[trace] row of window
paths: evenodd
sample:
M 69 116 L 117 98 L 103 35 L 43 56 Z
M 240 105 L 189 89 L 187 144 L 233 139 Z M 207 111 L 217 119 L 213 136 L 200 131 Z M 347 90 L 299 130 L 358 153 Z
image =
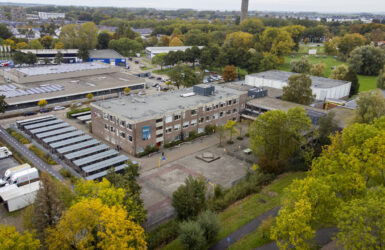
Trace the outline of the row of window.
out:
M 119 131 L 119 135 L 120 137 L 125 139 L 126 137 L 127 139 L 127 140 L 131 142 L 133 141 L 133 137 L 130 135 L 129 135 L 122 131 Z M 105 123 L 104 126 L 105 130 L 107 130 L 114 133 L 116 132 L 116 128 Z
M 128 130 L 132 130 L 132 124 L 130 124 L 123 120 L 119 120 L 119 119 L 112 115 L 106 114 L 108 113 L 103 113 L 103 118 L 110 121 L 111 122 L 119 125 L 124 128 L 126 127 Z

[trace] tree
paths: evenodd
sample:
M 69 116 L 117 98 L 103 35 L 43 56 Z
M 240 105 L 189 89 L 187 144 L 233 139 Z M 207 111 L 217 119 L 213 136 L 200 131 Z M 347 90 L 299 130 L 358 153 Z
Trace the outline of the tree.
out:
M 358 94 L 360 86 L 359 80 L 357 74 L 353 69 L 349 68 L 349 71 L 348 71 L 343 79 L 344 80 L 350 82 L 351 82 L 351 89 L 350 87 L 349 97 L 351 97 L 357 94 Z
M 110 41 L 111 39 L 111 37 L 109 33 L 105 31 L 98 33 L 97 42 L 97 49 L 107 49 Z
M 12 51 L 15 50 L 16 46 L 15 45 L 15 41 L 9 38 L 7 39 L 3 42 L 3 45 L 10 46 L 10 47 Z
M 185 184 L 178 187 L 178 188 L 173 194 L 172 201 L 172 205 L 175 209 L 177 213 L 177 218 L 181 220 L 185 220 L 196 217 L 199 213 L 205 209 L 206 205 L 206 197 L 205 199 L 206 191 L 206 187 L 205 182 L 203 178 L 195 179 L 191 176 L 185 179 Z
M 77 47 L 82 49 L 82 45 L 88 49 L 95 49 L 98 41 L 98 27 L 92 22 L 87 22 L 89 23 L 85 23 L 81 24 L 78 36 L 79 39 Z
M 131 89 L 129 87 L 126 87 L 124 88 L 124 92 L 127 96 L 131 91 Z
M 31 40 L 29 43 L 30 50 L 31 49 L 42 49 L 44 48 L 39 41 L 40 40 Z
M 129 56 L 135 53 L 136 53 L 140 52 L 143 48 L 142 44 L 134 40 L 132 40 L 128 38 L 121 38 L 117 40 L 114 39 L 109 42 L 109 48 L 115 50 L 121 54 L 125 56 Z
M 338 49 L 341 54 L 346 58 L 350 53 L 355 48 L 366 44 L 366 40 L 367 41 L 365 37 L 357 33 L 352 33 L 354 34 L 346 34 L 339 40 L 338 45 Z
M 250 57 L 247 62 L 247 71 L 249 74 L 258 72 L 260 71 L 262 66 L 263 54 L 259 52 L 254 52 L 256 53 L 251 53 Z
M 7 24 L 2 23 L 4 24 L 0 24 L 0 38 L 5 40 L 11 37 L 12 37 L 12 33 L 8 28 L 6 25 Z
M 89 58 L 89 50 L 87 46 L 85 45 L 83 45 L 79 48 L 78 53 L 78 57 L 82 59 L 83 62 L 87 62 Z
M 47 105 L 47 100 L 43 99 L 39 100 L 37 105 L 41 108 L 42 108 Z
M 261 33 L 263 31 L 264 27 L 264 25 L 261 19 L 257 18 L 249 18 L 245 20 L 244 20 L 240 23 L 240 27 L 243 32 L 247 32 L 253 34 Z
M 359 74 L 370 75 L 378 75 L 379 72 L 383 67 L 385 63 L 385 54 L 381 48 L 367 45 L 366 46 L 358 47 L 351 52 L 350 57 L 348 61 L 349 65 L 353 70 Z
M 263 53 L 263 58 L 261 61 L 261 69 L 262 71 L 266 71 L 274 69 L 277 69 L 279 64 L 279 58 L 274 54 L 266 52 Z
M 265 29 L 260 38 L 263 49 L 264 52 L 268 52 L 273 54 L 275 55 L 280 59 L 281 63 L 285 61 L 284 60 L 283 56 L 291 52 L 295 44 L 291 36 L 285 29 L 269 27 Z
M 204 234 L 198 222 L 192 221 L 188 221 L 186 222 L 182 222 L 179 227 L 180 229 L 180 234 L 179 236 L 182 244 L 186 249 L 193 250 L 199 250 L 203 249 L 206 244 L 206 242 L 205 238 L 203 234 Z
M 329 77 L 332 79 L 343 80 L 346 76 L 349 70 L 348 66 L 341 64 L 342 65 L 338 65 L 335 69 L 333 69 Z
M 222 144 L 222 140 L 226 137 L 225 136 L 226 131 L 224 126 L 222 125 L 218 126 L 216 126 L 215 129 L 216 134 L 219 139 L 219 145 L 221 148 Z
M 25 63 L 26 59 L 26 55 L 23 53 L 19 51 L 16 51 L 13 56 L 13 61 L 14 59 L 15 64 L 20 64 Z
M 0 224 L 0 245 L 2 249 L 11 249 L 32 250 L 36 250 L 40 249 L 41 245 L 39 240 L 38 239 L 34 239 L 34 234 L 32 234 L 27 231 L 25 233 L 21 234 L 18 232 L 14 226 L 5 226 Z
M 301 147 L 305 142 L 304 134 L 311 128 L 311 121 L 307 116 L 305 110 L 302 108 L 298 107 L 291 109 L 287 112 L 279 110 L 269 111 L 263 114 L 259 115 L 255 121 L 249 126 L 250 142 L 250 147 L 253 151 L 260 159 L 259 165 L 265 172 L 276 173 L 282 172 L 286 166 L 289 159 L 297 154 Z
M 37 58 L 36 54 L 32 53 L 33 52 L 28 52 L 25 56 L 24 58 L 25 62 L 26 63 L 30 65 L 32 65 L 36 63 L 37 62 Z
M 118 26 L 118 27 L 115 34 L 116 39 L 125 38 L 131 39 L 135 39 L 138 35 L 138 33 L 135 33 L 127 23 L 120 23 Z
M 59 50 L 58 52 L 55 56 L 54 61 L 56 64 L 60 64 L 64 62 L 64 58 L 63 55 Z
M 315 97 L 316 96 L 312 94 L 311 84 L 312 86 L 312 81 L 309 76 L 307 76 L 303 74 L 299 75 L 294 75 L 290 76 L 288 82 L 288 86 L 283 87 L 283 93 L 282 100 L 299 103 L 300 104 L 308 105 L 312 103 L 314 101 Z
M 197 46 L 193 46 L 191 49 L 189 48 L 185 50 L 185 60 L 193 64 L 193 67 L 195 67 L 195 61 L 199 59 L 201 51 L 200 50 Z
M 20 50 L 21 49 L 27 49 L 28 48 L 28 44 L 25 42 L 20 42 L 16 44 L 16 49 Z
M 184 45 L 182 41 L 177 37 L 176 37 L 172 38 L 172 39 L 169 44 L 169 46 L 175 47 L 179 46 L 183 46 Z
M 92 93 L 88 93 L 86 96 L 87 99 L 91 100 L 94 96 Z
M 189 87 L 193 86 L 197 84 L 201 81 L 201 79 L 202 75 L 200 71 L 199 74 L 193 69 L 192 70 L 189 66 L 185 65 L 178 64 L 178 65 L 173 68 L 173 69 L 169 71 L 168 75 L 171 81 L 175 82 L 176 87 L 177 86 L 178 90 L 180 86 Z
M 64 25 L 62 28 L 59 39 L 63 43 L 64 47 L 65 48 L 70 49 L 74 48 L 78 48 L 79 32 L 79 28 L 77 24 L 67 24 L 69 25 Z
M 6 101 L 5 102 L 5 97 L 4 95 L 0 95 L 0 113 L 4 113 L 5 112 L 8 105 Z
M 380 118 L 380 117 L 385 115 L 385 99 L 384 99 L 382 91 L 377 89 L 377 90 L 365 92 L 360 92 L 359 97 L 356 102 L 357 102 L 358 107 L 356 110 L 355 118 L 355 122 L 360 123 L 371 123 L 376 119 Z
M 109 206 L 102 203 L 101 199 L 90 199 L 84 198 L 69 208 L 64 214 L 57 225 L 53 228 L 47 230 L 48 236 L 46 240 L 49 249 L 88 249 L 92 248 L 105 249 L 146 249 L 145 235 L 143 229 L 137 224 L 132 221 L 125 210 L 119 206 Z
M 385 245 L 385 241 L 384 237 L 385 233 L 385 219 L 383 215 L 385 214 L 385 191 L 384 187 L 378 187 L 373 189 L 368 190 L 364 198 L 353 200 L 345 204 L 336 212 L 337 224 L 339 231 L 337 234 L 338 243 L 349 249 L 380 249 Z
M 385 65 L 384 68 L 379 71 L 379 74 L 376 82 L 377 88 L 384 89 L 385 89 Z
M 333 134 L 337 131 L 338 131 L 338 125 L 335 119 L 335 113 L 333 112 L 329 112 L 326 117 L 321 117 L 319 121 L 319 127 L 318 129 L 319 133 L 319 137 L 320 145 L 327 145 L 331 143 L 329 136 Z
M 54 49 L 64 49 L 65 47 L 63 43 L 62 42 L 58 42 L 56 43 L 55 44 Z
M 227 82 L 232 81 L 234 81 L 237 77 L 237 73 L 236 68 L 232 65 L 228 65 L 224 67 L 222 75 L 223 80 Z
M 169 46 L 170 41 L 170 37 L 165 35 L 161 36 L 159 40 L 159 44 L 157 45 L 162 46 Z
M 209 210 L 207 210 L 200 213 L 197 219 L 197 222 L 199 225 L 207 242 L 210 243 L 214 241 L 217 237 L 220 230 L 220 223 L 218 218 L 216 214 Z
M 293 48 L 293 50 L 298 51 L 299 49 L 299 44 L 301 40 L 306 29 L 306 27 L 301 25 L 290 25 L 283 28 L 291 35 L 291 36 L 295 44 Z
M 41 42 L 40 40 L 42 46 L 46 49 L 50 49 L 53 41 L 53 37 L 51 36 L 45 36 L 41 38 Z
M 224 46 L 228 48 L 242 48 L 247 50 L 253 46 L 253 38 L 252 34 L 246 32 L 242 32 L 241 31 L 237 32 L 231 33 L 227 35 L 224 44 Z
M 165 65 L 165 58 L 167 55 L 167 53 L 162 53 L 158 54 L 152 58 L 152 63 L 155 64 L 159 65 L 161 66 L 161 70 L 162 70 L 164 65 Z
M 233 134 L 235 135 L 239 134 L 239 132 L 236 128 L 237 121 L 229 120 L 228 120 L 226 124 L 224 126 L 225 129 L 230 136 L 230 140 L 228 141 L 232 142 L 232 138 Z
M 323 63 L 320 63 L 313 65 L 310 70 L 310 74 L 314 76 L 316 76 L 323 77 L 325 73 L 326 65 Z
M 298 60 L 295 60 L 290 63 L 291 67 L 291 71 L 297 73 L 309 73 L 310 70 L 312 66 L 311 62 L 306 57 L 302 57 Z
M 39 241 L 44 242 L 46 228 L 54 227 L 56 225 L 60 218 L 64 209 L 64 204 L 60 199 L 58 187 L 55 184 L 51 178 L 46 172 L 42 172 L 40 178 L 40 188 L 36 196 L 34 204 L 34 212 L 32 218 L 33 228 L 37 230 Z

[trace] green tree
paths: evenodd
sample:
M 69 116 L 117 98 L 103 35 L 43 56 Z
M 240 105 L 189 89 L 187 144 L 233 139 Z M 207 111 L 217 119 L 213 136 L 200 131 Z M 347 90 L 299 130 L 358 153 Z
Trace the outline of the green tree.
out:
M 231 65 L 226 65 L 223 70 L 222 75 L 223 80 L 227 82 L 232 81 L 234 81 L 237 77 L 237 72 L 235 66 Z
M 77 47 L 81 49 L 83 45 L 85 48 L 90 49 L 95 49 L 98 41 L 98 27 L 92 22 L 86 22 L 88 23 L 83 23 L 80 28 L 78 35 L 78 39 L 79 39 Z
M 334 134 L 338 129 L 338 125 L 335 119 L 335 113 L 331 111 L 325 117 L 321 117 L 319 121 L 319 127 L 318 129 L 319 133 L 319 137 L 320 145 L 327 145 L 331 143 L 329 136 Z
M 261 19 L 255 18 L 249 18 L 244 20 L 240 23 L 240 27 L 243 32 L 247 32 L 253 34 L 261 33 L 263 31 L 264 27 L 264 25 Z
M 133 31 L 132 30 L 130 26 L 126 23 L 120 23 L 118 26 L 118 27 L 115 34 L 116 39 L 125 38 L 132 39 L 134 39 L 139 35 Z
M 152 58 L 152 63 L 155 64 L 160 65 L 162 70 L 163 68 L 163 67 L 165 64 L 165 58 L 167 55 L 167 53 L 162 53 L 158 54 Z
M 40 249 L 41 245 L 39 240 L 34 238 L 34 234 L 32 234 L 27 231 L 25 233 L 21 234 L 18 232 L 14 226 L 5 226 L 1 224 L 0 225 L 0 245 L 2 249 L 12 249 L 31 250 L 35 250 Z
M 379 71 L 379 74 L 376 82 L 377 88 L 384 89 L 385 89 L 385 65 L 384 68 Z
M 235 135 L 239 134 L 239 132 L 236 128 L 237 122 L 238 121 L 228 120 L 226 124 L 224 126 L 225 129 L 230 136 L 230 142 L 232 142 L 232 136 Z
M 329 77 L 332 79 L 343 80 L 346 76 L 349 70 L 348 66 L 341 64 L 342 65 L 338 65 L 335 69 L 333 69 Z
M 107 49 L 110 41 L 111 39 L 111 37 L 109 33 L 105 31 L 103 31 L 99 33 L 97 39 L 97 49 Z
M 29 43 L 30 50 L 31 49 L 42 49 L 44 48 L 40 42 L 38 41 L 40 40 L 31 40 Z
M 269 27 L 265 29 L 260 38 L 263 49 L 263 51 L 271 53 L 275 55 L 280 59 L 280 63 L 284 63 L 284 55 L 285 55 L 291 52 L 295 45 L 295 44 L 290 34 L 285 29 Z
M 180 186 L 173 194 L 172 205 L 175 209 L 177 213 L 177 218 L 181 220 L 185 220 L 196 217 L 198 214 L 206 208 L 206 197 L 205 199 L 206 191 L 206 187 L 205 183 L 204 178 L 196 179 L 191 176 L 185 179 L 185 184 Z
M 36 63 L 37 62 L 37 58 L 36 54 L 29 52 L 25 55 L 24 60 L 26 61 L 24 62 L 30 65 L 32 65 Z
M 256 53 L 251 53 L 250 58 L 248 59 L 246 67 L 249 74 L 254 73 L 261 71 L 263 56 L 263 54 L 259 52 L 254 52 Z
M 302 57 L 298 60 L 291 61 L 290 65 L 291 67 L 291 72 L 300 73 L 309 73 L 309 72 L 312 67 L 312 65 L 310 61 L 306 57 Z
M 189 87 L 193 86 L 197 84 L 201 81 L 202 75 L 200 71 L 199 74 L 193 69 L 186 65 L 178 64 L 178 65 L 173 68 L 173 69 L 169 71 L 168 75 L 171 81 L 176 82 L 173 84 L 177 85 L 178 90 L 180 86 Z
M 59 39 L 60 39 L 60 42 L 62 42 L 64 46 L 64 48 L 69 49 L 78 48 L 79 40 L 79 32 L 80 32 L 79 28 L 77 24 L 67 24 L 69 25 L 64 25 L 62 28 Z
M 51 36 L 43 36 L 40 40 L 42 46 L 46 49 L 50 49 L 53 41 L 53 37 Z
M 354 70 L 350 68 L 343 79 L 344 80 L 350 82 L 351 82 L 351 86 L 349 94 L 349 97 L 351 97 L 354 95 L 358 94 L 360 86 L 359 80 L 357 74 Z
M 59 51 L 55 56 L 54 61 L 56 64 L 60 64 L 64 62 L 64 58 L 62 53 Z
M 325 73 L 326 65 L 323 63 L 320 63 L 313 65 L 310 70 L 310 74 L 314 76 L 316 76 L 323 77 Z
M 353 70 L 359 74 L 368 75 L 378 75 L 379 71 L 384 67 L 385 61 L 385 54 L 381 48 L 367 45 L 365 46 L 358 47 L 351 52 L 350 57 L 348 61 L 349 65 Z
M 351 51 L 357 47 L 365 45 L 367 41 L 365 37 L 357 33 L 352 33 L 354 34 L 346 34 L 339 40 L 338 45 L 338 49 L 341 54 L 346 58 L 350 53 Z
M 15 64 L 20 64 L 25 63 L 26 57 L 27 56 L 23 53 L 19 51 L 16 51 L 13 56 L 13 61 L 14 59 Z
M 207 242 L 210 243 L 216 240 L 217 237 L 220 230 L 220 223 L 218 218 L 216 214 L 210 210 L 206 210 L 206 211 L 201 212 L 197 218 L 197 221 L 200 227 L 203 232 L 204 237 L 205 237 Z
M 263 58 L 261 61 L 261 70 L 264 71 L 272 70 L 273 69 L 277 69 L 279 64 L 279 59 L 275 54 L 264 52 L 263 54 Z
M 222 144 L 222 140 L 225 138 L 226 132 L 226 130 L 224 126 L 222 125 L 218 126 L 215 127 L 215 132 L 217 136 L 219 139 L 219 145 L 221 148 Z
M 82 44 L 84 45 L 81 45 L 78 51 L 78 57 L 82 59 L 83 62 L 87 62 L 89 58 L 89 50 L 86 44 Z
M 362 123 L 370 123 L 379 118 L 385 115 L 385 100 L 383 96 L 383 94 L 381 90 L 377 89 L 377 90 L 365 92 L 361 92 L 357 100 L 357 104 L 358 106 L 356 110 L 355 118 L 355 122 Z
M 309 76 L 307 76 L 303 74 L 299 75 L 294 75 L 290 76 L 288 82 L 288 86 L 283 87 L 283 93 L 282 100 L 299 103 L 300 104 L 308 105 L 312 103 L 315 99 L 315 95 L 312 94 L 312 90 L 311 87 L 312 81 Z
M 1 25 L 0 23 L 0 38 L 5 40 L 12 37 L 12 33 L 8 28 L 6 24 L 2 23 Z
M 253 46 L 253 38 L 252 34 L 245 32 L 238 31 L 240 32 L 236 32 L 228 34 L 224 43 L 224 46 L 228 48 L 242 48 L 247 50 Z
M 285 29 L 291 36 L 295 44 L 293 48 L 293 50 L 298 51 L 299 49 L 299 44 L 301 40 L 306 29 L 306 27 L 301 25 L 292 25 L 284 27 L 284 31 Z
M 5 97 L 4 95 L 0 95 L 0 113 L 4 113 L 5 112 L 8 105 L 6 101 L 5 102 Z
M 249 126 L 250 142 L 250 147 L 253 151 L 260 159 L 259 165 L 266 172 L 278 173 L 283 171 L 287 164 L 287 160 L 299 153 L 300 148 L 305 142 L 304 134 L 308 132 L 311 126 L 311 121 L 307 116 L 305 110 L 302 108 L 299 107 L 291 109 L 287 112 L 279 110 L 269 111 L 263 114 L 259 115 L 255 121 Z
M 180 231 L 180 235 L 179 236 L 182 244 L 186 249 L 193 250 L 199 250 L 203 249 L 206 244 L 206 240 L 205 239 L 204 234 L 198 222 L 192 221 L 185 221 L 187 222 L 182 222 L 179 227 Z
M 142 44 L 134 40 L 127 38 L 121 38 L 117 40 L 114 39 L 109 42 L 109 48 L 115 50 L 121 54 L 125 56 L 129 56 L 135 53 L 136 53 L 140 52 L 143 48 Z

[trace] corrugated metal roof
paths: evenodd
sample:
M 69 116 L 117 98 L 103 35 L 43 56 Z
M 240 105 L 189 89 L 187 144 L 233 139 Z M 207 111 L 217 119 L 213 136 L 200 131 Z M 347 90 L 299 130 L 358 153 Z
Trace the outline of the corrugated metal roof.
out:
M 104 170 L 106 171 L 102 171 L 93 175 L 92 175 L 85 177 L 85 180 L 92 180 L 105 176 L 107 174 L 108 170 Z M 127 167 L 128 165 L 126 164 L 122 164 L 124 165 L 120 165 L 114 168 L 115 172 L 119 171 Z
M 80 149 L 94 145 L 98 144 L 101 142 L 98 140 L 95 139 L 91 140 L 79 143 L 61 148 L 57 149 L 58 153 L 62 154 L 70 152 L 76 150 Z M 75 138 L 73 139 L 68 140 L 70 141 L 75 139 Z M 88 136 L 84 136 L 84 138 L 86 137 Z M 74 141 L 77 142 L 77 141 L 78 140 Z M 51 147 L 53 145 L 52 143 Z
M 107 145 L 103 144 L 84 149 L 79 151 L 64 155 L 65 158 L 69 160 L 71 160 L 82 156 L 86 156 L 90 154 L 99 152 L 105 150 L 109 148 Z M 93 154 L 92 156 L 94 156 Z
M 103 161 L 87 166 L 81 169 L 87 173 L 99 170 L 100 169 L 101 169 L 112 166 L 116 164 L 122 163 L 127 161 L 129 158 L 124 155 L 120 155 L 113 158 Z
M 14 199 L 19 197 L 36 191 L 39 190 L 40 186 L 40 181 L 37 181 L 17 188 L 1 194 L 0 195 L 3 201 L 6 201 Z
M 69 133 L 64 134 L 52 137 L 44 138 L 43 141 L 45 143 L 50 143 L 72 137 L 84 134 L 82 131 L 76 130 L 78 131 L 76 131 Z
M 77 128 L 70 126 L 72 127 L 67 127 L 60 129 L 55 130 L 37 134 L 35 136 L 40 139 L 57 135 L 63 134 L 69 132 L 77 130 L 75 129 Z
M 82 166 L 105 158 L 110 157 L 117 155 L 118 155 L 118 152 L 116 150 L 112 150 L 113 149 L 97 154 L 87 157 L 77 160 L 73 161 L 73 164 L 77 166 Z
M 60 123 L 58 124 L 57 124 L 50 126 L 45 127 L 32 130 L 29 131 L 33 134 L 36 134 L 45 132 L 61 128 L 66 127 L 70 126 L 69 125 L 68 123 Z
M 25 126 L 25 129 L 29 130 L 38 128 L 42 127 L 56 124 L 60 123 L 64 122 L 63 121 L 59 119 L 55 119 L 55 120 L 48 121 L 34 124 Z
M 50 147 L 54 149 L 61 147 L 62 147 L 76 143 L 91 139 L 91 136 L 87 135 L 83 135 L 85 136 L 82 136 L 65 140 L 55 143 L 50 144 Z

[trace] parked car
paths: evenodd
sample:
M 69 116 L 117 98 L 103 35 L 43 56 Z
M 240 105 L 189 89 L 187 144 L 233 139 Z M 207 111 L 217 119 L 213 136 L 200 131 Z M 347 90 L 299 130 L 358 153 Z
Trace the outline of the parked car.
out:
M 160 77 L 158 77 L 155 79 L 161 81 L 163 79 Z
M 0 147 L 0 159 L 7 158 L 7 157 L 12 156 L 12 152 L 6 147 Z
M 29 116 L 34 115 L 37 113 L 33 111 L 25 111 L 24 114 L 24 116 Z
M 139 64 L 139 61 L 136 60 L 135 62 L 134 60 L 135 64 Z
M 163 82 L 167 82 L 169 80 L 166 78 L 162 78 L 161 82 L 162 81 Z
M 40 111 L 40 113 L 47 113 L 51 111 L 50 109 L 46 108 L 42 108 Z
M 131 61 L 133 60 L 132 57 L 129 57 L 128 60 Z
M 144 68 L 146 66 L 144 64 L 140 64 L 140 68 Z
M 56 106 L 52 109 L 55 111 L 57 111 L 65 109 L 65 107 L 61 106 Z
M 16 173 L 21 172 L 25 170 L 30 169 L 31 167 L 30 165 L 26 163 L 15 167 L 10 168 L 5 171 L 4 175 L 0 180 L 0 186 L 4 186 L 11 177 Z
M 155 77 L 150 75 L 148 78 L 150 79 L 154 79 Z
M 162 92 L 163 91 L 166 91 L 170 89 L 166 86 L 165 87 L 161 87 Z
M 152 87 L 158 87 L 160 85 L 158 83 L 154 83 L 153 82 Z

